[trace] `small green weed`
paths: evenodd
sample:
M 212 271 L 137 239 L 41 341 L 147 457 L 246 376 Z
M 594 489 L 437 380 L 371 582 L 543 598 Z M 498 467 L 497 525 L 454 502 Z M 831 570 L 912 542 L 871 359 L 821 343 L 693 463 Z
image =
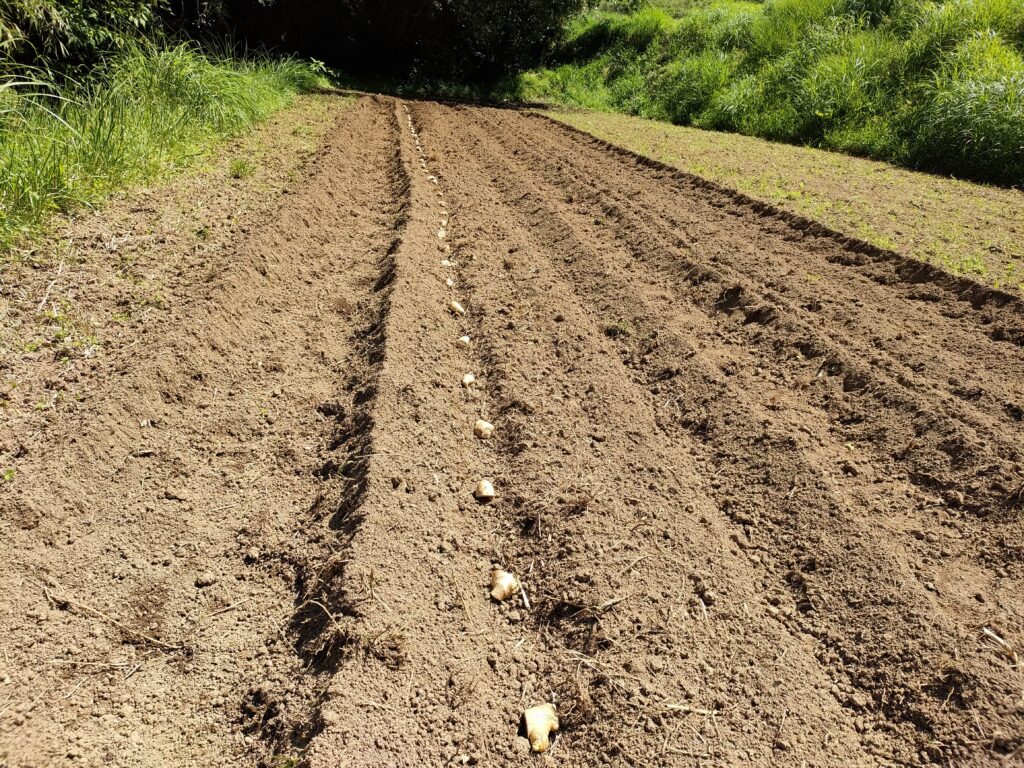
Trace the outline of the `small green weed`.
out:
M 145 307 L 150 306 L 159 309 L 165 309 L 167 306 L 167 301 L 161 291 L 156 291 L 142 298 L 140 302 L 141 306 Z
M 629 337 L 634 334 L 634 330 L 630 324 L 625 319 L 620 319 L 614 323 L 606 325 L 604 329 L 604 334 L 610 338 Z
M 251 161 L 245 158 L 236 158 L 231 160 L 229 167 L 229 173 L 232 178 L 241 180 L 248 178 L 254 174 L 256 170 L 256 165 Z

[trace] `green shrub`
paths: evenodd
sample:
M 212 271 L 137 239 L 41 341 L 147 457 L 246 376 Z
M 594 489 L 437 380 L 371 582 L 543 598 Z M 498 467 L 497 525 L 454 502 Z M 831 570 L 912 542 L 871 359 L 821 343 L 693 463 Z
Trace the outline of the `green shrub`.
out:
M 611 13 L 601 13 L 580 18 L 569 27 L 566 40 L 559 55 L 565 60 L 576 61 L 587 59 L 610 52 L 621 54 L 638 54 L 644 51 L 661 36 L 670 33 L 675 25 L 674 19 L 665 12 L 652 7 L 647 7 L 629 16 Z
M 615 47 L 631 51 L 642 52 L 662 36 L 671 32 L 676 24 L 670 15 L 659 9 L 652 7 L 647 7 L 632 15 L 613 22 L 611 29 Z
M 907 160 L 907 152 L 905 143 L 895 130 L 892 121 L 883 115 L 874 115 L 859 123 L 849 122 L 841 124 L 827 130 L 824 135 L 823 145 L 832 149 L 852 154 L 887 159 L 892 162 L 905 164 Z
M 156 26 L 161 0 L 0 0 L 0 59 L 17 56 L 35 63 L 47 63 L 53 61 L 95 61 L 102 53 L 125 48 L 136 43 L 143 33 Z
M 782 56 L 800 43 L 809 27 L 831 16 L 836 0 L 770 0 L 765 4 L 763 13 L 752 26 L 750 48 L 753 58 L 758 59 Z
M 844 14 L 861 21 L 865 24 L 871 26 L 877 26 L 890 17 L 897 8 L 900 0 L 843 0 L 841 8 Z
M 725 50 L 749 49 L 752 41 L 752 30 L 763 10 L 761 4 L 732 0 L 728 2 L 717 2 L 696 9 L 679 19 L 675 29 L 670 36 L 670 49 L 677 55 L 690 55 L 709 48 Z
M 686 123 L 705 110 L 716 93 L 726 85 L 738 65 L 738 58 L 725 52 L 709 50 L 690 58 L 670 62 L 659 75 L 654 86 L 653 103 L 653 116 L 679 124 Z
M 764 115 L 766 106 L 762 82 L 757 75 L 749 74 L 734 80 L 725 87 L 715 93 L 704 112 L 695 121 L 699 127 L 710 129 L 746 133 L 758 133 L 748 117 L 752 115 Z
M 852 124 L 859 125 L 873 119 L 880 111 L 888 108 L 886 85 L 891 69 L 899 58 L 899 46 L 884 33 L 868 33 L 839 27 L 829 29 L 826 42 L 805 57 L 806 69 L 790 95 L 796 111 L 806 119 L 799 138 L 809 142 Z M 815 35 L 808 38 L 814 46 Z
M 753 42 L 753 28 L 762 11 L 762 6 L 757 3 L 751 3 L 738 0 L 727 4 L 711 7 L 710 12 L 715 14 L 715 45 L 724 50 L 749 50 Z
M 610 104 L 614 104 L 617 110 L 634 115 L 650 115 L 652 111 L 650 106 L 649 79 L 650 68 L 645 60 L 640 59 L 625 63 L 620 70 L 620 74 L 607 85 L 603 100 Z
M 594 109 L 608 109 L 613 106 L 608 98 L 602 72 L 602 62 L 593 62 L 583 67 L 564 65 L 555 69 L 539 70 L 521 76 L 519 80 L 519 97 L 529 100 L 545 100 L 560 99 L 579 106 Z
M 1004 39 L 1024 50 L 1024 0 L 948 0 L 942 3 L 922 2 L 907 5 L 894 23 L 907 34 L 907 59 L 912 70 L 932 69 L 963 42 L 978 34 L 998 33 Z
M 714 27 L 714 22 L 707 12 L 694 12 L 681 18 L 676 27 L 669 36 L 668 47 L 672 54 L 685 56 L 699 53 L 713 46 L 715 42 Z

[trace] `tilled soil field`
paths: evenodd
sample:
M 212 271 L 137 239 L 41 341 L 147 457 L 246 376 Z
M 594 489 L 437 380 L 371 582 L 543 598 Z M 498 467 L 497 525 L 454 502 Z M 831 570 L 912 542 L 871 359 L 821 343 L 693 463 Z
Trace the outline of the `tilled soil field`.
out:
M 181 263 L 183 309 L 98 362 L 88 383 L 94 394 L 69 417 L 41 428 L 15 423 L 4 449 L 17 460 L 17 481 L 0 489 L 4 531 L 0 764 L 355 766 L 759 766 L 1024 765 L 1024 445 L 1024 306 L 1016 299 L 863 244 L 528 113 L 364 97 L 345 112 L 273 210 L 263 210 L 201 264 Z M 555 703 L 561 727 L 544 755 L 533 754 L 520 718 L 529 706 Z M 513 573 L 521 587 L 501 602 L 489 596 L 493 567 Z M 479 480 L 494 484 L 493 501 L 474 497 Z

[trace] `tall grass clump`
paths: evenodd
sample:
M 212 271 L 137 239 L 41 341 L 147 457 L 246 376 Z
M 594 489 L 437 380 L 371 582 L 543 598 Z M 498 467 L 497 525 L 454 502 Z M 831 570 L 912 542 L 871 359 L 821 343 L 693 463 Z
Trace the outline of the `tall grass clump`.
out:
M 945 168 L 955 173 L 1024 181 L 1024 56 L 993 33 L 964 41 L 922 87 L 918 107 L 912 114 L 912 137 L 909 148 L 910 155 L 922 165 Z
M 28 71 L 0 82 L 0 249 L 6 249 L 21 235 L 38 227 L 50 215 L 93 203 L 118 188 L 159 177 L 203 153 L 214 141 L 237 132 L 288 104 L 296 93 L 317 87 L 318 77 L 308 65 L 294 60 L 253 59 L 241 61 L 210 56 L 190 44 L 167 47 L 135 46 L 102 65 L 83 82 L 48 82 Z
M 576 60 L 590 59 L 603 55 L 640 54 L 674 25 L 672 17 L 663 11 L 649 6 L 629 15 L 601 12 L 589 17 L 582 17 L 569 24 L 562 56 Z
M 521 95 L 625 112 L 630 114 L 866 155 L 919 168 L 1011 185 L 1024 185 L 1024 0 L 766 0 L 763 4 L 740 0 L 676 3 L 673 15 L 649 7 L 627 15 L 604 11 L 580 18 L 570 28 L 554 68 L 537 72 L 520 81 Z

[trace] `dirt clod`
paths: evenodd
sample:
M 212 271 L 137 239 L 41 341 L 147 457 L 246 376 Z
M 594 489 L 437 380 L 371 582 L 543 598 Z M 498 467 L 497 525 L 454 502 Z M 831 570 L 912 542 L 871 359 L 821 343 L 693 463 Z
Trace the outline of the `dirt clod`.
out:
M 211 586 L 217 583 L 218 577 L 211 571 L 205 571 L 196 576 L 194 583 L 197 588 L 203 588 Z

